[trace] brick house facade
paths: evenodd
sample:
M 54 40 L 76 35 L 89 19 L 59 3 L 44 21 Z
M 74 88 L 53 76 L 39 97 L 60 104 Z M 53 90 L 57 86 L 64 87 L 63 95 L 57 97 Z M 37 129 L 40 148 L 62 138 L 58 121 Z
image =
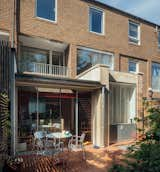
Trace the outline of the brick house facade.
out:
M 21 93 L 18 90 L 24 87 L 49 88 L 59 88 L 72 90 L 72 92 L 78 91 L 80 95 L 89 92 L 90 94 L 91 110 L 90 114 L 91 130 L 91 140 L 94 145 L 101 146 L 109 145 L 110 137 L 114 131 L 110 127 L 110 120 L 111 104 L 108 103 L 113 101 L 111 97 L 113 89 L 119 89 L 121 93 L 117 91 L 119 95 L 127 94 L 124 90 L 128 85 L 130 89 L 133 86 L 135 90 L 135 115 L 139 116 L 143 115 L 142 108 L 142 97 L 147 97 L 148 92 L 148 88 L 152 87 L 152 63 L 160 63 L 160 51 L 158 47 L 158 25 L 122 11 L 96 1 L 90 0 L 56 0 L 56 21 L 50 21 L 36 16 L 36 0 L 26 0 L 20 1 L 1 0 L 0 5 L 0 33 L 8 33 L 9 40 L 12 41 L 16 49 L 16 59 L 17 63 L 16 80 L 16 92 L 17 96 L 16 101 L 17 102 Z M 63 50 L 65 55 L 63 63 L 69 69 L 67 78 L 59 76 L 53 76 L 31 73 L 19 73 L 19 61 L 21 61 L 22 52 L 23 47 L 29 47 L 36 48 L 40 50 L 44 49 L 49 51 L 49 62 L 46 63 L 53 63 L 53 52 L 50 56 L 50 51 L 56 51 Z M 109 67 L 101 64 L 97 64 L 79 74 L 77 72 L 77 58 L 78 50 L 82 48 L 88 50 L 86 51 L 94 50 L 98 52 L 112 54 L 114 60 L 112 69 L 107 68 Z M 103 12 L 103 34 L 99 34 L 90 32 L 89 21 L 90 21 L 89 12 L 90 8 L 94 8 Z M 140 29 L 139 32 L 139 44 L 134 44 L 129 41 L 129 23 L 130 21 L 137 24 Z M 138 64 L 138 70 L 133 73 L 129 73 L 129 64 L 130 60 Z M 160 94 L 159 91 L 154 91 L 154 98 L 160 98 Z M 71 119 L 74 118 L 74 110 L 70 110 L 73 112 Z M 16 112 L 18 118 L 20 112 Z M 117 84 L 122 85 L 116 88 Z M 72 128 L 76 131 L 76 126 Z M 17 105 L 19 110 L 19 106 L 24 106 L 22 105 Z M 71 106 L 74 106 L 73 101 Z M 132 104 L 133 102 L 128 103 Z

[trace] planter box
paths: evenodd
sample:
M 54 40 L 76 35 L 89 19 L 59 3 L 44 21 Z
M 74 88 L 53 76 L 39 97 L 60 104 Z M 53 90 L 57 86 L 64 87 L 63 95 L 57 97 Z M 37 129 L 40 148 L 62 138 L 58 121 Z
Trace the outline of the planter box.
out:
M 110 125 L 110 143 L 114 143 L 126 140 L 132 139 L 136 137 L 136 128 L 135 124 L 112 124 L 114 125 Z

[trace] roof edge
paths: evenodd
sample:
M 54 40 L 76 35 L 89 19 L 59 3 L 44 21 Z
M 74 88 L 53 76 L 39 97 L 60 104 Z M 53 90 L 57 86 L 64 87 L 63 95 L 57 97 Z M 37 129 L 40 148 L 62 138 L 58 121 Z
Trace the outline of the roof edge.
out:
M 117 8 L 104 3 L 100 2 L 96 0 L 80 0 L 82 1 L 94 4 L 98 6 L 100 6 L 104 8 L 107 8 L 111 10 L 126 16 L 128 16 L 132 18 L 140 21 L 144 23 L 146 23 L 153 26 L 157 26 L 160 27 L 160 24 L 155 23 L 141 17 L 139 17 L 135 15 L 130 13 Z

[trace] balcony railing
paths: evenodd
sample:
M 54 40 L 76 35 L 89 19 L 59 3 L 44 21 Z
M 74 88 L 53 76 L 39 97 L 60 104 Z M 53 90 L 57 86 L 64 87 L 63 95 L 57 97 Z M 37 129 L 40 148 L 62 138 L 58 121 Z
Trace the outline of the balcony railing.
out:
M 64 66 L 53 65 L 41 63 L 30 62 L 28 63 L 19 63 L 19 70 L 21 73 L 43 75 L 55 76 L 60 77 L 67 77 L 69 76 L 69 72 L 68 67 Z

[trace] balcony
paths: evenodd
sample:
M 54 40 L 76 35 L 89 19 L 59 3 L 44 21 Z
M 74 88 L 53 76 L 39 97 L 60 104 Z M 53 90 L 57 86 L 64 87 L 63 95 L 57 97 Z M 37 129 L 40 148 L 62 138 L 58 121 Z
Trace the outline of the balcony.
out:
M 45 76 L 62 77 L 69 77 L 69 71 L 68 67 L 64 66 L 55 65 L 40 63 L 31 62 L 27 63 L 19 63 L 19 70 L 21 73 L 28 74 L 32 74 Z

